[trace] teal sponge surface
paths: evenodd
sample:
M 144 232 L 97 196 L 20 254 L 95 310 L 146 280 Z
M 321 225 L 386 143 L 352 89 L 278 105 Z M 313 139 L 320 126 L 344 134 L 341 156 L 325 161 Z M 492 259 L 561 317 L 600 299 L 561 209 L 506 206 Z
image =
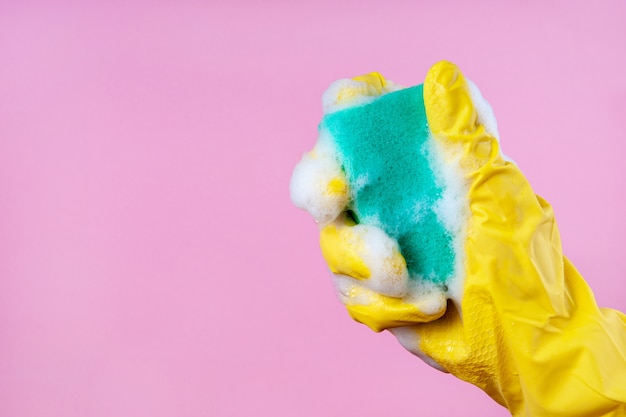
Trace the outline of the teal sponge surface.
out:
M 422 84 L 382 96 L 368 104 L 350 108 L 326 115 L 320 125 L 320 129 L 327 129 L 335 142 L 343 169 L 349 182 L 352 194 L 352 200 L 348 209 L 354 213 L 357 223 L 371 224 L 381 228 L 389 235 L 398 241 L 412 279 L 423 279 L 444 285 L 454 272 L 455 254 L 453 248 L 453 239 L 434 211 L 435 204 L 442 196 L 443 189 L 437 184 L 433 170 L 428 126 L 424 106 Z

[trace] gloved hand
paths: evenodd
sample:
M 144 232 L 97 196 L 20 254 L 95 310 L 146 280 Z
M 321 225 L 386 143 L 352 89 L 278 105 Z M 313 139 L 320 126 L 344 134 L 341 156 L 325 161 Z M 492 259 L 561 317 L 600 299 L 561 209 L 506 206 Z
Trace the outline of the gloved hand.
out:
M 423 86 L 423 101 L 428 127 L 429 160 L 414 162 L 444 168 L 433 175 L 430 200 L 432 206 L 423 213 L 437 214 L 426 218 L 412 234 L 442 229 L 444 239 L 425 240 L 420 248 L 427 254 L 447 245 L 443 261 L 451 263 L 444 278 L 437 276 L 437 268 L 414 274 L 413 261 L 404 256 L 403 240 L 377 222 L 376 216 L 360 216 L 353 207 L 363 184 L 350 175 L 352 161 L 344 160 L 328 123 L 321 123 L 317 146 L 297 165 L 290 185 L 294 204 L 309 211 L 320 224 L 322 253 L 332 272 L 339 296 L 353 318 L 376 331 L 390 330 L 404 347 L 434 367 L 476 385 L 516 416 L 626 416 L 626 317 L 618 311 L 597 307 L 593 294 L 573 265 L 563 256 L 559 234 L 550 205 L 535 194 L 518 167 L 501 155 L 493 113 L 473 84 L 451 63 L 441 62 L 431 68 Z M 375 73 L 334 83 L 324 95 L 325 118 L 344 109 L 363 108 L 402 89 Z M 420 214 L 424 207 L 413 208 Z

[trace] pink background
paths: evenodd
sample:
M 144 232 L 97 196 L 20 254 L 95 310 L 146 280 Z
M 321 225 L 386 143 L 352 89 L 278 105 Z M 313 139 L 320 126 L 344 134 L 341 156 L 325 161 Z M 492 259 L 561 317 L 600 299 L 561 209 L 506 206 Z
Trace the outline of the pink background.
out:
M 230 2 L 80 2 L 53 5 L 3 1 L 0 5 L 0 375 L 0 416 L 419 416 L 504 416 L 508 413 L 475 388 L 431 369 L 404 351 L 389 334 L 376 334 L 350 320 L 336 298 L 318 249 L 316 226 L 307 214 L 291 207 L 287 179 L 302 153 L 312 147 L 321 113 L 320 95 L 332 80 L 375 70 L 404 85 L 420 84 L 429 66 L 441 58 L 455 61 L 479 86 L 496 110 L 505 152 L 518 162 L 537 190 L 555 206 L 566 251 L 594 289 L 601 305 L 626 310 L 623 264 L 626 230 L 624 117 L 626 108 L 626 8 L 621 1 L 538 1 L 518 2 L 406 1 L 302 2 L 241 0 Z

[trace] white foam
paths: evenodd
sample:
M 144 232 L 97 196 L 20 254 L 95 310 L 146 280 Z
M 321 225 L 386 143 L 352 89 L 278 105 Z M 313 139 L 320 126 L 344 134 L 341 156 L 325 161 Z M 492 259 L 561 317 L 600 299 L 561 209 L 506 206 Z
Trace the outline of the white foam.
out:
M 445 292 L 440 285 L 428 280 L 421 279 L 419 280 L 413 280 L 409 282 L 409 295 L 405 298 L 405 302 L 415 305 L 422 313 L 429 315 L 436 315 L 446 308 L 447 301 Z
M 318 140 L 313 150 L 303 155 L 302 160 L 296 165 L 290 181 L 290 196 L 294 205 L 309 212 L 320 225 L 324 225 L 336 219 L 345 208 L 349 199 L 348 193 L 341 194 L 329 192 L 328 184 L 333 180 L 340 179 L 347 183 L 345 176 L 341 168 L 333 142 L 324 132 L 320 132 Z
M 417 201 L 413 207 L 413 222 L 416 223 L 420 222 L 428 212 L 428 207 L 426 202 L 424 201 Z
M 417 356 L 430 366 L 440 371 L 448 373 L 448 371 L 440 365 L 433 359 L 427 355 L 419 348 L 421 341 L 418 331 L 416 330 L 416 326 L 404 326 L 389 330 L 395 336 L 402 346 L 410 352 Z
M 477 113 L 477 122 L 485 127 L 485 131 L 496 139 L 500 144 L 500 152 L 504 160 L 512 163 L 516 162 L 502 152 L 501 142 L 496 119 L 495 114 L 492 107 L 484 97 L 476 85 L 470 80 L 466 78 L 470 93 L 471 98 Z
M 359 254 L 369 269 L 371 274 L 367 280 L 362 281 L 362 285 L 378 293 L 394 297 L 402 297 L 407 295 L 409 289 L 408 285 L 409 275 L 405 265 L 403 261 L 398 262 L 399 247 L 396 241 L 379 228 L 371 225 L 360 224 L 353 227 L 353 233 L 363 240 L 364 245 Z
M 434 204 L 433 211 L 446 230 L 452 237 L 452 245 L 455 256 L 455 261 L 452 275 L 447 281 L 446 296 L 460 305 L 463 293 L 463 285 L 465 277 L 465 244 L 467 236 L 466 227 L 470 213 L 468 197 L 468 184 L 460 164 L 461 152 L 461 145 L 455 150 L 450 143 L 445 145 L 431 137 L 429 141 L 430 147 L 430 156 L 429 161 L 437 183 L 442 189 L 442 197 Z
M 352 194 L 355 195 L 366 186 L 369 182 L 369 174 L 365 173 L 356 178 L 356 179 L 352 185 L 352 189 L 351 190 Z
M 477 113 L 477 119 L 478 123 L 484 125 L 486 132 L 497 139 L 500 137 L 494 112 L 491 106 L 484 97 L 476 85 L 470 80 L 466 78 L 471 98 Z
M 380 92 L 373 86 L 363 81 L 359 81 L 351 79 L 341 79 L 332 83 L 322 95 L 322 103 L 324 114 L 329 114 L 347 108 L 359 106 L 367 104 L 373 101 L 378 97 L 385 94 L 402 89 L 403 87 L 389 80 L 385 80 L 385 85 Z M 341 100 L 340 97 L 346 93 L 349 90 L 348 100 Z

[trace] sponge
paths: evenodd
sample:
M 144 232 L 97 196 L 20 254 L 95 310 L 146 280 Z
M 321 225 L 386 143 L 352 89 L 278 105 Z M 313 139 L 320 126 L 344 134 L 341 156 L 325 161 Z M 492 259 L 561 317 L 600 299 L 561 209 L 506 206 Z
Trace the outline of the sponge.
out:
M 338 160 L 349 184 L 350 198 L 347 209 L 356 223 L 376 226 L 396 240 L 406 261 L 410 280 L 424 280 L 443 285 L 454 275 L 455 259 L 453 233 L 440 209 L 445 187 L 439 168 L 432 162 L 436 160 L 425 113 L 422 84 L 383 95 L 368 103 L 326 114 L 321 122 L 319 130 L 328 132 L 336 151 Z

